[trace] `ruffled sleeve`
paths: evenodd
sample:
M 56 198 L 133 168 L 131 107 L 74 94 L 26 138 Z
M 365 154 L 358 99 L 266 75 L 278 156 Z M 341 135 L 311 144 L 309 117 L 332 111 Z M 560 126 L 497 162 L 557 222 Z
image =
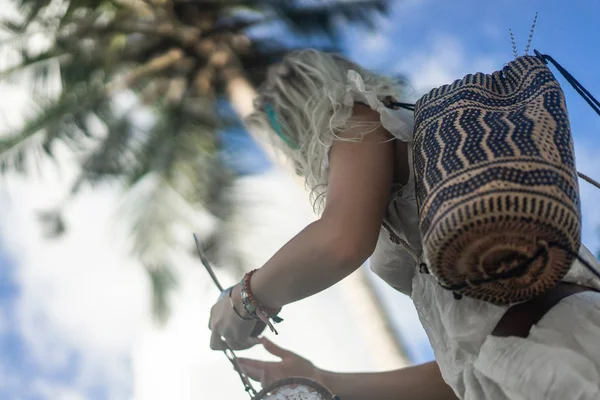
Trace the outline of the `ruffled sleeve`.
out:
M 347 74 L 347 84 L 343 93 L 341 100 L 342 109 L 334 113 L 331 122 L 331 126 L 338 127 L 346 126 L 352 115 L 353 108 L 356 103 L 362 103 L 369 106 L 373 110 L 379 113 L 382 126 L 395 138 L 405 142 L 412 142 L 414 130 L 414 117 L 413 113 L 405 109 L 390 109 L 379 99 L 376 92 L 367 89 L 364 81 L 361 75 L 355 70 L 349 70 Z M 322 173 L 326 174 L 329 164 L 329 155 L 333 141 L 333 137 L 322 139 L 322 143 L 325 147 L 325 158 L 322 164 Z
M 380 114 L 382 126 L 392 134 L 397 139 L 408 142 L 413 140 L 414 122 L 413 113 L 405 109 L 394 110 L 386 107 L 383 102 L 379 100 L 376 93 L 365 88 L 365 84 L 360 74 L 353 70 L 349 70 L 347 74 L 348 86 L 343 101 L 344 106 L 353 107 L 356 101 L 367 105 L 372 109 Z

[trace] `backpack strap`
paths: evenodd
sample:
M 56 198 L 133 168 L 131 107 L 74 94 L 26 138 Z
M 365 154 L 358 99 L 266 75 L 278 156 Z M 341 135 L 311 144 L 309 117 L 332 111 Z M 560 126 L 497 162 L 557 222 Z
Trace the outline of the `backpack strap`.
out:
M 577 293 L 589 291 L 597 291 L 594 289 L 575 284 L 564 282 L 561 283 L 537 297 L 526 302 L 510 307 L 502 317 L 492 332 L 492 336 L 503 337 L 514 336 L 524 338 L 528 336 L 532 326 L 536 324 L 543 318 L 545 314 L 563 299 Z
M 599 116 L 600 114 L 600 102 L 572 75 L 560 64 L 552 57 L 549 55 L 540 53 L 538 50 L 534 50 L 535 55 L 545 63 L 545 64 L 552 63 L 555 67 L 567 81 L 575 90 L 590 106 Z

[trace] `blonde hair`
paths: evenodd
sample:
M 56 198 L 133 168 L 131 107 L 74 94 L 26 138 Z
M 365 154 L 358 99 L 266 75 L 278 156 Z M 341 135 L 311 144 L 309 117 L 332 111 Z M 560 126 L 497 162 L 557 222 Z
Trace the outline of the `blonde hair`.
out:
M 269 69 L 266 81 L 260 88 L 254 103 L 255 111 L 246 120 L 247 126 L 251 129 L 265 130 L 271 143 L 278 148 L 293 161 L 297 173 L 305 178 L 306 184 L 311 192 L 313 206 L 317 212 L 322 209 L 327 190 L 327 174 L 328 152 L 334 140 L 354 140 L 341 138 L 336 134 L 351 127 L 358 133 L 358 137 L 372 131 L 380 123 L 352 121 L 352 105 L 343 104 L 350 87 L 347 76 L 350 69 L 355 71 L 363 78 L 365 90 L 376 93 L 378 99 L 399 98 L 404 85 L 399 81 L 371 72 L 341 56 L 310 49 L 290 53 L 277 65 Z

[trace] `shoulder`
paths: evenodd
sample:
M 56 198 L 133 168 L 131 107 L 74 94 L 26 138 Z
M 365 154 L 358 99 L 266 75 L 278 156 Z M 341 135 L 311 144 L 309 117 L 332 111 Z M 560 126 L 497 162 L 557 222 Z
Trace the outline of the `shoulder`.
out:
M 383 126 L 380 113 L 369 106 L 361 103 L 356 102 L 353 106 L 351 116 L 337 133 L 336 136 L 343 139 L 351 139 L 360 142 L 369 142 L 388 143 L 393 137 L 387 129 Z M 338 142 L 338 140 L 333 143 Z
M 373 109 L 368 105 L 359 102 L 355 102 L 352 111 L 352 118 L 356 120 L 365 121 L 376 122 L 380 122 L 381 117 L 379 112 Z

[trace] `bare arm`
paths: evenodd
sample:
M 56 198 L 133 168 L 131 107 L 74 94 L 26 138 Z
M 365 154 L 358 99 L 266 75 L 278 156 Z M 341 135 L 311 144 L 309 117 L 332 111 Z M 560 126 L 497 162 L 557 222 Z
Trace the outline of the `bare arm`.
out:
M 279 361 L 265 361 L 242 358 L 238 359 L 240 368 L 251 378 L 262 383 L 263 388 L 281 379 L 292 377 L 304 377 L 313 379 L 323 384 L 343 400 L 400 400 L 404 399 L 439 400 L 458 399 L 453 391 L 445 382 L 442 377 L 437 363 L 433 362 L 386 372 L 362 373 L 336 373 L 318 369 L 308 360 L 288 350 L 282 348 L 265 338 L 260 339 L 267 351 L 282 360 Z
M 320 372 L 321 382 L 342 399 L 347 400 L 361 400 L 365 399 L 380 400 L 415 399 L 428 400 L 449 400 L 458 398 L 450 387 L 445 382 L 442 377 L 437 362 L 428 363 L 387 372 L 365 373 L 336 373 L 324 371 Z
M 322 217 L 316 222 L 310 225 L 290 241 L 267 262 L 252 278 L 252 290 L 259 303 L 271 308 L 277 308 L 312 295 L 334 285 L 361 266 L 374 250 L 389 196 L 393 179 L 393 166 L 394 148 L 388 132 L 380 126 L 371 132 L 360 142 L 335 141 L 331 150 L 327 200 Z M 368 107 L 357 105 L 354 111 L 354 118 L 370 121 L 379 121 L 379 115 Z M 340 133 L 341 137 L 356 137 L 358 133 L 351 130 Z
M 332 286 L 360 267 L 375 249 L 394 178 L 394 144 L 389 133 L 379 123 L 379 114 L 366 106 L 356 105 L 353 112 L 353 119 L 374 122 L 368 127 L 369 131 L 360 141 L 335 140 L 330 151 L 327 200 L 322 217 L 293 238 L 251 277 L 251 289 L 258 303 L 267 308 L 277 308 L 310 296 Z M 225 348 L 225 340 L 230 348 L 237 350 L 249 348 L 256 343 L 255 333 L 261 328 L 254 319 L 240 319 L 233 310 L 247 314 L 242 304 L 239 283 L 231 292 L 231 298 L 224 296 L 212 306 L 209 322 L 212 349 L 221 350 Z M 347 138 L 356 138 L 362 133 L 350 128 L 338 135 Z

